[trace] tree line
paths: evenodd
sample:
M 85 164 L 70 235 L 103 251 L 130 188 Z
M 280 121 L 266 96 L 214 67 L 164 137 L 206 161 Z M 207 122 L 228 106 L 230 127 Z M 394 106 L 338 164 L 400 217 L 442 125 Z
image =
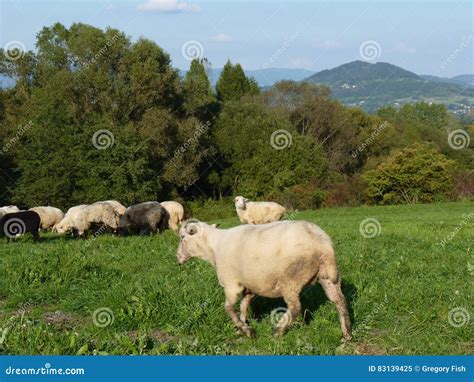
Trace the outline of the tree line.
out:
M 474 151 L 468 143 L 474 129 L 461 123 L 441 105 L 423 103 L 406 105 L 398 109 L 386 106 L 372 115 L 332 99 L 328 88 L 304 82 L 281 81 L 268 90 L 260 90 L 254 79 L 246 77 L 241 65 L 227 62 L 214 89 L 208 78 L 210 63 L 205 59 L 195 58 L 183 78 L 173 66 L 169 55 L 153 41 L 141 38 L 134 42 L 121 31 L 111 28 L 103 30 L 79 22 L 67 28 L 59 23 L 42 29 L 37 35 L 35 52 L 28 51 L 13 59 L 8 52 L 0 51 L 0 73 L 15 79 L 15 87 L 0 90 L 0 204 L 17 204 L 21 206 L 54 205 L 63 208 L 99 200 L 116 199 L 127 205 L 147 200 L 220 200 L 240 194 L 250 198 L 275 200 L 291 208 L 309 208 L 367 203 L 408 203 L 472 197 Z

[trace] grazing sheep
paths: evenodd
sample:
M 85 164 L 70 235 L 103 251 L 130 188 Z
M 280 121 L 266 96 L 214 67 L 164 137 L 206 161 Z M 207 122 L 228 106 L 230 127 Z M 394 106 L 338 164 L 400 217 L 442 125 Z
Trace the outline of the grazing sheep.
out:
M 126 209 L 125 214 L 121 217 L 117 231 L 119 235 L 132 234 L 143 234 L 150 233 L 155 234 L 159 228 L 160 233 L 168 227 L 169 214 L 165 208 L 159 203 L 154 201 L 150 201 L 130 206 Z
M 108 200 L 106 201 L 95 202 L 98 203 L 107 203 L 111 205 L 120 216 L 121 216 L 125 213 L 126 207 L 119 202 L 115 200 Z
M 234 200 L 236 211 L 242 224 L 262 224 L 280 220 L 286 210 L 284 207 L 277 203 L 273 202 L 251 202 L 242 196 L 237 196 Z
M 33 211 L 21 211 L 19 212 L 14 212 L 5 214 L 0 220 L 0 237 L 6 237 L 10 239 L 17 237 L 26 233 L 30 233 L 33 235 L 34 241 L 38 241 L 40 239 L 38 231 L 40 226 L 40 218 L 39 214 Z
M 80 210 L 72 227 L 73 231 L 82 237 L 86 233 L 95 225 L 104 225 L 113 231 L 117 230 L 120 219 L 120 216 L 115 209 L 110 203 L 101 202 L 97 202 L 87 206 Z
M 41 221 L 40 228 L 44 230 L 47 230 L 54 227 L 57 224 L 64 218 L 64 214 L 59 208 L 48 206 L 41 206 L 32 208 L 28 210 L 38 213 Z
M 10 205 L 8 206 L 0 207 L 0 219 L 5 215 L 8 213 L 20 212 L 20 209 L 16 206 Z
M 79 214 L 84 208 L 88 206 L 89 205 L 83 204 L 85 205 L 80 205 L 69 208 L 69 209 L 66 213 L 63 219 L 53 227 L 53 231 L 54 231 L 60 234 L 63 234 L 67 232 L 72 230 L 77 220 L 77 218 Z
M 173 231 L 178 232 L 179 226 L 183 223 L 184 219 L 184 210 L 183 206 L 179 203 L 174 201 L 164 201 L 166 202 L 161 202 L 161 206 L 165 208 L 169 215 L 169 226 Z
M 236 326 L 247 336 L 253 336 L 254 332 L 246 322 L 247 309 L 252 298 L 257 295 L 273 298 L 282 297 L 289 308 L 280 319 L 275 330 L 275 335 L 282 335 L 301 310 L 299 295 L 304 286 L 320 282 L 327 296 L 337 307 L 344 340 L 351 340 L 351 326 L 345 298 L 342 293 L 334 249 L 330 238 L 320 227 L 305 221 L 287 221 L 275 222 L 262 225 L 243 225 L 228 229 L 217 229 L 216 225 L 209 225 L 205 223 L 187 221 L 180 229 L 180 241 L 177 253 L 177 260 L 181 265 L 193 256 L 207 261 L 215 268 L 219 282 L 223 286 L 225 295 L 225 309 Z M 244 296 L 240 306 L 240 317 L 234 312 L 234 305 L 242 292 Z

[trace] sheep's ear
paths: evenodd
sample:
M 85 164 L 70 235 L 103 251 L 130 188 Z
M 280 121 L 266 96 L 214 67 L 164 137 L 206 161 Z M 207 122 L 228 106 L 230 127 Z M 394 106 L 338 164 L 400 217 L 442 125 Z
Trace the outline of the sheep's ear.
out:
M 211 227 L 214 228 L 218 228 L 220 225 L 220 223 L 216 223 L 218 224 L 212 224 Z
M 197 233 L 198 231 L 198 229 L 196 225 L 190 225 L 188 226 L 187 227 L 187 231 L 189 235 L 193 235 Z

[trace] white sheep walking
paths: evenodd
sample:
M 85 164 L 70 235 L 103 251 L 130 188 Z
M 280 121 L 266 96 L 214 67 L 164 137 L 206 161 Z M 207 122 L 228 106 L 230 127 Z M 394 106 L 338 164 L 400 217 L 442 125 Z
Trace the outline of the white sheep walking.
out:
M 224 289 L 225 297 L 225 309 L 236 326 L 247 336 L 253 336 L 254 332 L 246 322 L 246 313 L 252 298 L 257 295 L 273 298 L 283 297 L 289 310 L 281 317 L 276 327 L 275 335 L 282 335 L 295 318 L 300 314 L 301 307 L 299 295 L 304 286 L 320 282 L 327 296 L 337 307 L 344 340 L 351 340 L 351 325 L 345 297 L 342 293 L 340 279 L 334 249 L 330 238 L 320 227 L 305 221 L 286 221 L 257 225 L 243 225 L 228 229 L 219 229 L 215 226 L 201 222 L 189 221 L 180 228 L 180 242 L 177 252 L 177 260 L 181 264 L 193 257 L 200 258 L 207 261 L 215 268 L 219 282 Z M 234 312 L 234 306 L 242 292 L 244 296 L 240 306 L 240 317 Z

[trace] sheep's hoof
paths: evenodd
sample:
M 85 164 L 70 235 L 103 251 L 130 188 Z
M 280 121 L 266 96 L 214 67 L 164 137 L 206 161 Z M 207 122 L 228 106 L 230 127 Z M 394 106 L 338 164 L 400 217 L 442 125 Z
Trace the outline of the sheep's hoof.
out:
M 254 338 L 255 337 L 255 333 L 254 329 L 251 328 L 247 326 L 248 327 L 243 328 L 242 331 L 246 336 L 250 338 Z
M 345 334 L 341 339 L 341 343 L 345 343 L 351 341 L 352 339 L 352 335 L 350 334 Z
M 277 328 L 273 330 L 273 336 L 276 337 L 280 337 L 284 335 L 286 331 L 286 329 L 278 328 Z

